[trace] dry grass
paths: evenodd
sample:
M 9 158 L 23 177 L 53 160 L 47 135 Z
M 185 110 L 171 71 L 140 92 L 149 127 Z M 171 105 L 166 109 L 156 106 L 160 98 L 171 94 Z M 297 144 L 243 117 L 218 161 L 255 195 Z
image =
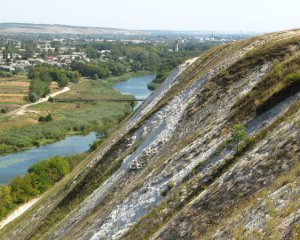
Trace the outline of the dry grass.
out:
M 15 75 L 11 78 L 0 78 L 0 106 L 3 108 L 7 108 L 9 112 L 10 111 L 11 111 L 27 103 L 27 102 L 26 98 L 29 90 L 30 82 L 27 78 L 27 76 L 22 74 L 17 74 L 19 75 Z
M 273 200 L 269 197 L 271 192 L 272 193 L 284 186 L 291 186 L 293 189 L 300 185 L 300 162 L 297 162 L 291 169 L 278 176 L 275 180 L 255 194 L 237 204 L 230 215 L 219 223 L 210 227 L 205 234 L 200 237 L 204 240 L 212 239 L 217 230 L 222 228 L 227 234 L 235 239 L 281 239 L 278 235 L 279 232 L 278 227 L 284 220 L 299 209 L 300 209 L 300 195 L 298 194 L 294 195 L 284 207 L 276 209 Z M 247 210 L 255 209 L 261 201 L 265 201 L 268 218 L 263 232 L 251 231 L 247 230 L 247 236 L 245 236 L 246 229 L 242 222 L 243 218 Z M 293 236 L 298 236 L 298 229 L 295 224 L 295 228 L 291 227 Z
M 8 81 L 0 81 L 0 86 L 5 86 L 20 87 L 29 87 L 30 83 L 26 81 L 26 82 L 9 81 Z

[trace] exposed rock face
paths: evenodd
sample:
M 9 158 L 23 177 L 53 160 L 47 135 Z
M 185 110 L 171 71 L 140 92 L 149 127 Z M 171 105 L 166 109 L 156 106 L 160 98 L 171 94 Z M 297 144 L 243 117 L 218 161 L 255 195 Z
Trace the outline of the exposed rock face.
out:
M 300 77 L 291 79 L 290 75 L 300 70 L 300 30 L 284 32 L 276 33 L 217 47 L 175 69 L 158 90 L 154 92 L 129 121 L 119 130 L 92 156 L 75 172 L 48 193 L 39 204 L 23 217 L 27 221 L 19 221 L 7 226 L 0 235 L 4 239 L 197 239 L 269 239 L 274 236 L 283 239 L 292 239 L 300 235 L 300 222 L 299 204 L 294 204 L 295 200 L 299 200 L 300 166 L 300 93 L 291 90 L 300 84 Z M 244 123 L 250 140 L 238 150 L 225 150 L 224 143 L 230 136 L 230 129 L 236 123 Z

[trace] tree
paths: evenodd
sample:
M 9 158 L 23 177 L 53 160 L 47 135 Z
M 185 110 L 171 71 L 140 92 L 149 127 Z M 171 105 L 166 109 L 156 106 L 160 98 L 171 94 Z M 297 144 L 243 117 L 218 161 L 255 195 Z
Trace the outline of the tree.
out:
M 13 179 L 10 185 L 11 187 L 12 197 L 14 202 L 18 204 L 21 203 L 27 202 L 29 200 L 34 196 L 35 196 L 39 193 L 38 190 L 33 187 L 33 183 L 32 180 L 31 175 L 26 175 L 24 176 L 18 176 Z
M 0 110 L 1 114 L 2 112 L 3 114 L 8 112 L 8 108 L 3 108 Z
M 30 102 L 35 102 L 39 100 L 39 96 L 34 92 L 29 92 L 28 98 Z
M 51 47 L 55 49 L 54 51 L 54 55 L 58 55 L 60 51 L 61 45 L 61 43 L 57 41 L 52 41 L 51 43 Z
M 50 84 L 49 82 L 45 82 L 38 78 L 37 79 L 33 79 L 30 84 L 30 92 L 33 92 L 37 94 L 39 98 L 40 97 L 44 97 L 50 92 L 49 85 Z M 29 97 L 30 99 L 30 96 Z
M 234 148 L 236 151 L 237 153 L 240 149 L 240 147 L 241 147 L 245 144 L 248 139 L 246 128 L 243 124 L 236 124 L 232 127 L 231 132 L 231 136 L 226 145 L 226 147 L 230 149 Z
M 38 120 L 40 122 L 49 122 L 53 121 L 52 115 L 50 114 L 49 113 L 46 117 L 44 116 L 39 117 Z
M 90 78 L 93 80 L 98 80 L 99 78 L 100 77 L 96 74 L 95 74 Z
M 91 46 L 87 46 L 87 48 L 85 50 L 86 53 L 88 58 L 90 58 L 95 59 L 99 57 L 99 54 L 96 49 L 95 49 Z
M 68 71 L 67 70 L 66 75 L 68 78 L 70 82 L 77 83 L 79 82 L 80 76 L 79 72 L 75 71 Z
M 48 122 L 51 122 L 53 119 L 51 114 L 48 114 L 45 119 L 47 123 Z
M 58 78 L 57 77 L 58 86 L 60 87 L 64 87 L 68 85 L 69 80 L 65 73 L 63 72 L 59 72 L 57 76 Z

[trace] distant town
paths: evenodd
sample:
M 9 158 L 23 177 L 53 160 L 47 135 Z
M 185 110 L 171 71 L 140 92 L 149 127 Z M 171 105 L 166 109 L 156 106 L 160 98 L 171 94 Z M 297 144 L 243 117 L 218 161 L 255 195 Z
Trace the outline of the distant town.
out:
M 135 39 L 132 37 L 123 39 L 120 37 L 115 37 L 111 39 L 107 38 L 87 37 L 86 39 L 82 36 L 78 38 L 63 37 L 59 38 L 54 38 L 50 40 L 40 39 L 36 37 L 29 38 L 25 40 L 9 35 L 0 36 L 0 70 L 12 72 L 17 71 L 23 71 L 30 68 L 32 66 L 43 64 L 47 64 L 54 67 L 58 67 L 69 68 L 73 61 L 81 61 L 89 63 L 95 61 L 107 62 L 111 60 L 109 56 L 111 51 L 110 49 L 104 49 L 98 50 L 91 55 L 84 49 L 79 47 L 87 44 L 94 45 L 98 43 L 107 43 L 136 45 L 147 44 L 165 45 L 169 47 L 168 52 L 186 50 L 186 46 L 204 43 L 214 45 L 230 42 L 242 37 L 237 35 L 223 36 L 214 36 L 212 32 L 211 36 L 206 34 L 202 36 L 196 35 L 194 36 L 190 34 L 182 36 L 171 35 L 167 37 L 160 37 L 159 35 L 143 36 L 139 36 Z M 119 59 L 126 58 L 126 56 L 119 56 Z

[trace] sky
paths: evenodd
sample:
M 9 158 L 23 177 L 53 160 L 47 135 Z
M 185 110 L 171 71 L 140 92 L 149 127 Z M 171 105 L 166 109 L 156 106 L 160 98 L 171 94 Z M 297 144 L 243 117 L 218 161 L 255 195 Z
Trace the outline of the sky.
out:
M 1 11 L 0 18 L 0 22 L 40 23 L 55 24 L 61 24 L 83 26 L 106 27 L 142 30 L 184 30 L 189 31 L 193 30 L 197 31 L 206 30 L 210 31 L 241 32 L 268 32 L 296 28 L 300 28 L 300 0 L 0 0 Z

